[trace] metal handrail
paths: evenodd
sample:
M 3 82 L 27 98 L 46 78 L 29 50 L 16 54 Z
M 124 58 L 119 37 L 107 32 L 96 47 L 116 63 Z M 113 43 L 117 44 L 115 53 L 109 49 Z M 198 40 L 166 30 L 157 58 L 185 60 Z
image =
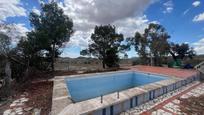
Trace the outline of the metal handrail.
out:
M 193 68 L 198 69 L 203 65 L 204 67 L 204 61 L 203 61 L 197 65 Z
M 204 68 L 203 70 L 204 66 L 204 61 L 199 64 L 195 66 L 195 69 L 204 74 Z
M 103 103 L 103 95 L 100 95 L 100 102 Z M 121 92 L 117 91 L 117 99 L 119 99 L 120 98 L 119 93 Z

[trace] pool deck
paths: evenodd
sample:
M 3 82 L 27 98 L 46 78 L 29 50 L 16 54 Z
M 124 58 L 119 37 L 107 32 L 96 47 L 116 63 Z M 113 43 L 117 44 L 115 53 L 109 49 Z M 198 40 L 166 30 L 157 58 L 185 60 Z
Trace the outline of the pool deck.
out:
M 98 112 L 94 110 L 97 110 L 102 109 L 111 105 L 115 105 L 126 100 L 128 100 L 134 96 L 146 93 L 151 90 L 157 89 L 164 86 L 168 86 L 170 84 L 175 83 L 182 80 L 187 78 L 198 74 L 199 73 L 195 70 L 188 70 L 176 69 L 160 67 L 140 66 L 135 66 L 131 67 L 127 67 L 131 70 L 129 71 L 147 72 L 145 73 L 157 74 L 166 75 L 170 77 L 171 79 L 159 81 L 160 82 L 155 82 L 150 84 L 125 90 L 120 92 L 119 97 L 118 99 L 117 97 L 117 93 L 113 93 L 103 96 L 103 103 L 101 103 L 101 101 L 100 97 L 95 98 L 76 103 L 73 103 L 70 96 L 69 92 L 67 91 L 67 87 L 65 82 L 64 80 L 65 78 L 74 77 L 78 77 L 82 75 L 62 76 L 56 76 L 54 80 L 53 92 L 52 105 L 52 115 L 77 115 L 82 113 L 87 114 L 92 114 L 92 113 L 96 114 Z M 105 74 L 103 73 L 94 73 L 91 75 L 96 74 Z M 91 74 L 83 74 L 83 76 L 89 75 Z M 112 72 L 105 72 L 108 73 L 114 73 Z M 123 109 L 125 108 L 120 108 Z
M 150 73 L 154 73 L 166 75 L 170 76 L 174 76 L 178 78 L 186 78 L 190 76 L 194 75 L 198 73 L 196 70 L 178 69 L 171 68 L 165 67 L 155 67 L 149 66 L 137 65 L 139 66 L 126 67 L 132 70 L 145 72 Z

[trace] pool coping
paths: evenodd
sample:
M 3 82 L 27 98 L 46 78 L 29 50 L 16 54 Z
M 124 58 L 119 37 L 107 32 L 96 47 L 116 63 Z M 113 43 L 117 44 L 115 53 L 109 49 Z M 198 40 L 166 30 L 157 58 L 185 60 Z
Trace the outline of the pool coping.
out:
M 86 114 L 90 113 L 95 112 L 98 110 L 105 108 L 111 105 L 116 105 L 127 100 L 131 99 L 132 97 L 141 95 L 150 91 L 158 89 L 178 82 L 193 77 L 191 76 L 190 76 L 186 78 L 178 78 L 175 76 L 166 75 L 162 74 L 147 72 L 135 70 L 123 70 L 121 71 L 108 72 L 98 73 L 93 73 L 83 74 L 64 76 L 56 76 L 54 79 L 52 104 L 52 110 L 51 114 L 54 115 L 71 115 Z M 170 78 L 168 79 L 159 81 L 144 85 L 127 89 L 125 90 L 120 91 L 119 96 L 119 100 L 117 97 L 117 93 L 111 93 L 103 96 L 103 103 L 101 103 L 101 101 L 100 97 L 98 97 L 91 99 L 75 103 L 71 100 L 71 97 L 67 89 L 67 87 L 65 79 L 68 78 L 78 78 L 82 77 L 82 78 L 96 75 L 111 74 L 118 73 L 121 72 L 137 72 L 146 74 L 157 75 L 168 77 Z

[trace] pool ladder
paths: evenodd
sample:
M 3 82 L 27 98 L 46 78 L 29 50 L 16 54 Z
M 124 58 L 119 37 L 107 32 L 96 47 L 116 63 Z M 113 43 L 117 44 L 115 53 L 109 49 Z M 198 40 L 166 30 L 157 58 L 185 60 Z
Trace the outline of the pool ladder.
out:
M 195 69 L 199 71 L 204 74 L 204 61 L 199 64 L 195 66 Z

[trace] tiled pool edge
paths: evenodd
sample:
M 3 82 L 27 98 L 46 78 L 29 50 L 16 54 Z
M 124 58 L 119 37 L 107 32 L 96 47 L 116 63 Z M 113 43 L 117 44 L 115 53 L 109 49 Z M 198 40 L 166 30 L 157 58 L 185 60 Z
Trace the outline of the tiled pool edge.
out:
M 189 83 L 194 80 L 198 80 L 199 75 L 190 76 L 190 77 L 183 79 L 181 78 L 171 77 L 171 79 L 156 82 L 146 85 L 125 90 L 120 92 L 120 97 L 121 98 L 117 99 L 116 93 L 109 94 L 104 96 L 104 100 L 102 104 L 100 102 L 100 98 L 96 98 L 80 102 L 73 104 L 70 98 L 66 88 L 66 84 L 64 80 L 67 77 L 79 77 L 83 75 L 83 76 L 89 76 L 91 74 L 82 74 L 82 75 L 64 76 L 56 77 L 54 80 L 53 92 L 52 107 L 52 115 L 56 115 L 60 113 L 62 115 L 75 115 L 80 113 L 89 114 L 101 114 L 105 112 L 106 112 L 107 115 L 111 113 L 109 112 L 114 112 L 114 114 L 116 114 L 135 106 L 144 103 L 153 98 L 155 98 L 164 93 L 175 89 L 181 87 L 181 86 Z M 111 73 L 116 73 L 114 72 L 107 72 L 105 73 L 95 73 L 96 76 L 97 75 Z M 134 70 L 128 70 L 124 71 L 116 71 L 119 72 L 123 72 L 132 71 Z M 160 74 L 150 73 L 152 74 L 157 75 L 162 75 Z M 141 72 L 144 73 L 148 73 L 150 72 Z M 168 75 L 163 75 L 166 76 Z

